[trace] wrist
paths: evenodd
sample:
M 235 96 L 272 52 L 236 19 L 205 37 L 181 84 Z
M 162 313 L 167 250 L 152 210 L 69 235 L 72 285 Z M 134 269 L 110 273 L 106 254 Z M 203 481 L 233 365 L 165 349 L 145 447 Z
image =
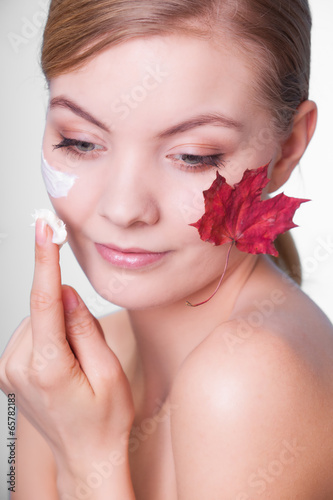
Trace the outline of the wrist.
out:
M 76 500 L 83 497 L 87 500 L 105 500 L 106 497 L 128 500 L 135 499 L 130 476 L 128 454 L 128 447 L 123 445 L 101 452 L 93 454 L 89 454 L 68 458 L 65 460 L 56 459 L 58 473 L 57 478 L 57 484 L 58 490 L 61 500 Z

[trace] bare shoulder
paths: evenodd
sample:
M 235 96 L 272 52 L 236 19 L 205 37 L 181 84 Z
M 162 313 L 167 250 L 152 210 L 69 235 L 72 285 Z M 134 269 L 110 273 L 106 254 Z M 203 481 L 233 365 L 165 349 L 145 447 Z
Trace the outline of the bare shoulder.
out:
M 243 500 L 261 498 L 264 493 L 269 499 L 298 498 L 305 500 L 328 500 L 333 497 L 333 343 L 332 328 L 328 320 L 303 293 L 277 282 L 262 294 L 260 290 L 253 297 L 252 303 L 240 308 L 234 318 L 214 330 L 186 359 L 173 386 L 171 401 L 178 409 L 172 414 L 172 438 L 181 499 L 207 497 Z M 208 474 L 210 478 L 209 493 L 205 479 Z M 193 483 L 190 478 L 191 473 L 198 479 Z M 202 484 L 206 485 L 205 493 L 200 490 Z M 188 456 L 192 456 L 190 466 Z

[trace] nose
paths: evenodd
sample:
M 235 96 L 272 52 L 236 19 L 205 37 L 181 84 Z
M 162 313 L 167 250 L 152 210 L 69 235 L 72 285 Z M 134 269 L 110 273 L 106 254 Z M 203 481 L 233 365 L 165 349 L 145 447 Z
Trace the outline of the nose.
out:
M 154 192 L 153 177 L 147 168 L 138 168 L 138 162 L 125 163 L 124 161 L 109 169 L 109 177 L 105 181 L 105 186 L 102 197 L 100 201 L 99 210 L 100 215 L 106 218 L 115 225 L 121 227 L 129 227 L 135 225 L 154 225 L 159 219 L 159 207 L 156 194 Z

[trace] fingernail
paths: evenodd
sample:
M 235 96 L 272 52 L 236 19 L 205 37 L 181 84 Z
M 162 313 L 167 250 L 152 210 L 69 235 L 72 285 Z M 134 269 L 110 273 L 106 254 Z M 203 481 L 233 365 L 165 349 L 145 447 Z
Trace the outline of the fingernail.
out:
M 39 218 L 36 222 L 36 243 L 40 246 L 44 246 L 46 242 L 47 238 L 47 225 L 45 221 Z
M 63 293 L 63 303 L 65 312 L 69 314 L 73 313 L 76 310 L 79 305 L 79 301 L 75 292 L 70 288 L 64 288 Z

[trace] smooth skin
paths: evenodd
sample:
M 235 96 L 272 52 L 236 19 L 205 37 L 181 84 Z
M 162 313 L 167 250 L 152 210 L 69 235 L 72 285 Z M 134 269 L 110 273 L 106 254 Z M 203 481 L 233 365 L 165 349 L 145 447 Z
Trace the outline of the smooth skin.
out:
M 224 154 L 220 171 L 231 185 L 241 179 L 246 168 L 255 168 L 270 161 L 271 192 L 284 184 L 306 149 L 315 129 L 317 110 L 312 101 L 302 103 L 295 118 L 291 135 L 283 140 L 274 136 L 269 111 L 254 104 L 252 83 L 256 75 L 248 60 L 225 40 L 222 46 L 182 36 L 137 39 L 106 50 L 78 71 L 53 79 L 50 89 L 51 106 L 48 113 L 43 148 L 46 159 L 53 167 L 79 175 L 67 198 L 50 199 L 68 229 L 70 246 L 97 292 L 125 309 L 97 322 L 71 287 L 61 285 L 58 247 L 51 242 L 51 230 L 39 222 L 36 228 L 36 265 L 31 297 L 31 316 L 22 322 L 8 345 L 0 363 L 1 388 L 7 393 L 15 393 L 19 410 L 17 488 L 13 500 L 59 499 L 188 500 L 236 500 L 273 499 L 330 500 L 333 496 L 333 326 L 315 304 L 266 257 L 244 254 L 233 247 L 227 274 L 216 297 L 200 308 L 185 307 L 186 299 L 194 303 L 207 298 L 215 288 L 224 266 L 228 245 L 217 247 L 201 241 L 196 230 L 188 225 L 203 214 L 202 192 L 215 179 L 216 166 L 199 165 L 194 155 Z M 138 270 L 117 267 L 101 258 L 94 243 L 113 243 L 122 248 L 138 247 L 165 254 L 159 262 Z M 62 148 L 53 148 L 64 136 L 90 143 L 94 149 L 80 158 Z M 225 123 L 195 124 L 169 132 L 171 127 L 203 113 L 223 113 Z M 149 82 L 151 88 L 141 100 L 126 97 L 142 82 Z M 93 123 L 68 107 L 69 100 L 96 117 Z M 148 68 L 160 69 L 154 83 L 146 77 Z M 119 113 L 119 102 L 131 109 L 127 116 Z

